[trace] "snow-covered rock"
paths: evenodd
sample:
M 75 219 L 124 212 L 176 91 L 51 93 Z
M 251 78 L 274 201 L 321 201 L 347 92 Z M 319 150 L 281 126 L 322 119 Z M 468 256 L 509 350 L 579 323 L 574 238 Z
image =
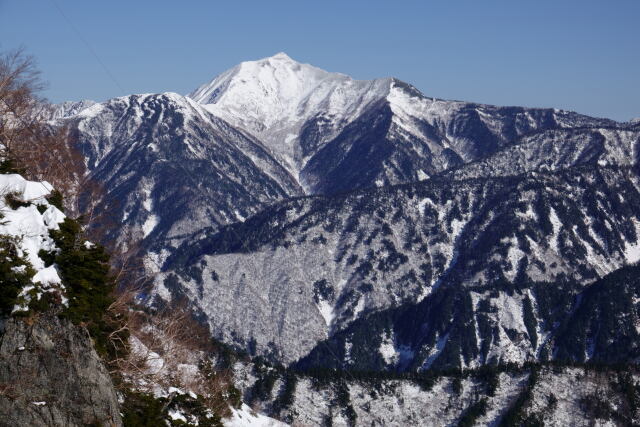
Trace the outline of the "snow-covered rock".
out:
M 249 406 L 243 404 L 239 409 L 232 408 L 232 416 L 223 420 L 223 424 L 227 427 L 285 427 L 289 425 L 287 424 L 254 411 Z
M 65 215 L 57 208 L 49 203 L 46 198 L 54 188 L 49 183 L 29 181 L 17 174 L 0 174 L 0 236 L 10 239 L 16 248 L 18 256 L 24 258 L 35 271 L 35 275 L 31 278 L 32 284 L 22 289 L 18 296 L 21 302 L 13 308 L 14 312 L 28 310 L 29 301 L 34 297 L 40 299 L 42 292 L 55 292 L 61 294 L 63 304 L 66 304 L 62 282 L 54 265 L 48 267 L 39 256 L 40 251 L 52 252 L 56 250 L 55 244 L 49 235 L 49 231 L 58 229 L 60 223 L 64 221 Z M 20 206 L 11 206 L 9 199 L 15 200 Z M 27 266 L 18 266 L 22 268 Z

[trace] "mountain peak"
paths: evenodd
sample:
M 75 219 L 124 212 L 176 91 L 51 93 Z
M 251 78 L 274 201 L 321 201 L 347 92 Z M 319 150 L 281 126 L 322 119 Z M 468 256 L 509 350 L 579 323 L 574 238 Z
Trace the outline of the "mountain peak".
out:
M 291 58 L 290 56 L 283 52 L 278 52 L 272 56 L 250 61 L 244 61 L 239 64 L 237 68 L 255 67 L 257 65 L 264 66 L 268 66 L 272 67 L 276 69 L 281 68 L 286 68 L 306 66 L 310 66 L 311 65 L 301 63 Z
M 280 52 L 272 56 L 252 61 L 246 61 L 220 74 L 188 95 L 192 99 L 201 104 L 223 104 L 225 96 L 240 95 L 253 101 L 256 96 L 260 98 L 278 98 L 283 102 L 303 95 L 317 85 L 318 82 L 333 74 L 307 64 L 303 64 L 291 59 L 285 52 Z
M 261 133 L 277 128 L 282 130 L 294 121 L 315 113 L 320 109 L 335 116 L 360 104 L 363 100 L 378 99 L 387 95 L 390 85 L 390 79 L 369 80 L 365 81 L 355 80 L 345 74 L 329 72 L 306 63 L 297 62 L 282 51 L 270 57 L 244 62 L 220 74 L 188 95 L 195 102 L 207 106 L 211 111 L 252 132 Z
M 285 162 L 294 176 L 298 173 L 302 161 L 297 153 L 296 140 L 303 125 L 313 118 L 323 116 L 336 123 L 348 123 L 371 103 L 387 96 L 390 88 L 390 79 L 368 80 L 355 80 L 345 74 L 329 72 L 311 65 L 297 62 L 281 51 L 273 56 L 254 61 L 244 62 L 218 76 L 187 96 L 205 107 L 212 113 L 253 134 L 268 145 L 271 151 Z
M 279 52 L 277 53 L 271 57 L 269 58 L 271 59 L 282 60 L 286 60 L 293 61 L 291 57 L 290 57 L 284 52 Z

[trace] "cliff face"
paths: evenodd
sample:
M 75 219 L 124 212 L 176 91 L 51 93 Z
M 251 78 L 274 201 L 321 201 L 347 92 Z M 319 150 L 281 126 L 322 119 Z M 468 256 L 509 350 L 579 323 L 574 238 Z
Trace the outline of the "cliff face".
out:
M 1 324 L 0 349 L 0 426 L 83 426 L 87 425 L 122 426 L 116 393 L 108 372 L 92 346 L 91 339 L 85 329 L 52 315 L 41 315 L 34 319 L 7 318 Z

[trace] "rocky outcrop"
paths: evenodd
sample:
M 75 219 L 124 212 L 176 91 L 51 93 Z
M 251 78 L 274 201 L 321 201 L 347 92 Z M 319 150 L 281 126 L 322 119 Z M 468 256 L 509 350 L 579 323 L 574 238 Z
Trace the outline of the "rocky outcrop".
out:
M 122 426 L 116 392 L 108 372 L 93 347 L 91 339 L 86 329 L 52 315 L 41 315 L 35 318 L 12 318 L 3 320 L 0 339 L 0 426 L 83 426 L 87 425 Z

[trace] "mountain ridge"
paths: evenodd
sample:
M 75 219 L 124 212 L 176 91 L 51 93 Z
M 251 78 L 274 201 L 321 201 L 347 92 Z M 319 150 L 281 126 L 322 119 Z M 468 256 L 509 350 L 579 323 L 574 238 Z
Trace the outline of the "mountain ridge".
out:
M 61 106 L 52 123 L 68 125 L 84 154 L 90 177 L 104 186 L 107 195 L 101 202 L 123 226 L 106 237 L 125 246 L 137 239 L 150 281 L 137 299 L 150 314 L 181 305 L 204 326 L 202 335 L 225 344 L 223 353 L 212 357 L 212 364 L 232 370 L 238 396 L 252 408 L 291 423 L 355 425 L 359 424 L 504 423 L 520 420 L 565 424 L 575 420 L 613 417 L 624 424 L 637 419 L 640 388 L 635 364 L 640 356 L 640 184 L 639 167 L 640 128 L 636 122 L 621 123 L 551 108 L 504 107 L 430 98 L 409 84 L 393 78 L 359 81 L 278 55 L 244 63 L 224 72 L 186 97 L 175 93 L 129 95 L 84 108 L 80 103 Z M 188 372 L 211 375 L 191 358 Z M 169 358 L 171 345 L 154 349 L 161 361 Z M 232 413 L 244 419 L 250 411 L 244 405 Z M 247 355 L 234 359 L 228 346 Z M 601 365 L 594 374 L 589 364 Z
M 313 185 L 317 180 L 313 156 L 334 140 L 360 117 L 372 114 L 368 111 L 386 103 L 391 110 L 395 130 L 389 129 L 387 138 L 430 141 L 424 148 L 411 147 L 411 143 L 403 143 L 411 150 L 418 150 L 412 155 L 422 156 L 425 149 L 438 157 L 443 150 L 457 156 L 464 162 L 477 158 L 485 148 L 472 147 L 469 154 L 467 135 L 448 132 L 455 129 L 445 118 L 466 109 L 467 120 L 483 132 L 491 134 L 490 128 L 497 125 L 490 120 L 500 111 L 520 111 L 524 114 L 517 126 L 537 128 L 540 124 L 525 111 L 539 116 L 545 115 L 559 127 L 576 125 L 566 121 L 593 122 L 599 125 L 617 125 L 613 120 L 593 119 L 575 113 L 554 109 L 511 107 L 496 107 L 485 104 L 443 100 L 427 97 L 414 87 L 395 78 L 355 80 L 341 73 L 330 73 L 307 64 L 300 64 L 284 54 L 278 54 L 272 57 L 245 62 L 223 73 L 188 95 L 231 123 L 246 130 L 265 142 L 298 180 L 308 193 L 312 194 L 329 190 Z M 414 165 L 410 174 L 413 178 L 429 176 L 443 168 L 435 164 L 424 168 Z M 368 185 L 378 181 L 396 183 L 399 177 L 376 176 Z

